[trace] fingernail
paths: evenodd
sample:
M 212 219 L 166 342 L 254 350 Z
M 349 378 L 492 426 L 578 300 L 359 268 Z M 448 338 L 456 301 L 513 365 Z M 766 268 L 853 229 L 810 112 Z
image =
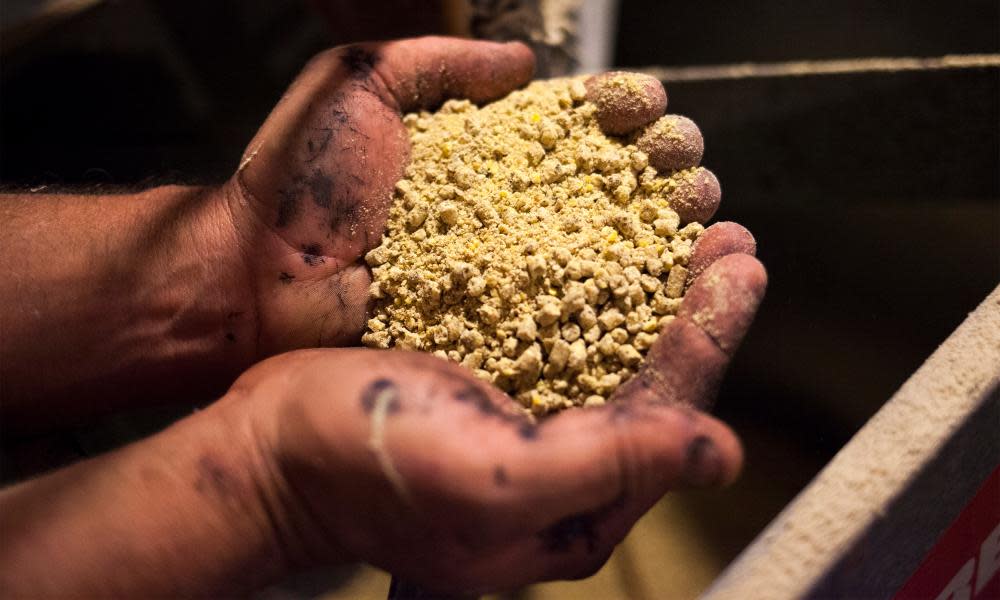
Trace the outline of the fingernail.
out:
M 708 487 L 718 484 L 721 476 L 721 457 L 714 443 L 708 436 L 698 435 L 692 440 L 687 449 L 683 474 L 684 481 L 689 485 L 695 487 Z

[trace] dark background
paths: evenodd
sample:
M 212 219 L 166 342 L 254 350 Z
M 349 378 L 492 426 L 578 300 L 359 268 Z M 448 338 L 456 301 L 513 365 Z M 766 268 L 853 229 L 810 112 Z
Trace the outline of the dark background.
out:
M 717 173 L 725 191 L 719 219 L 740 221 L 755 232 L 771 281 L 767 299 L 719 397 L 717 412 L 740 432 L 747 444 L 747 471 L 739 483 L 725 493 L 687 494 L 685 504 L 723 555 L 734 556 L 841 447 L 1000 280 L 1000 71 L 993 68 L 667 83 L 671 109 L 698 121 L 706 138 L 705 164 Z M 123 0 L 43 23 L 24 22 L 21 2 L 5 2 L 0 59 L 0 182 L 8 187 L 141 186 L 174 181 L 208 183 L 228 178 L 243 148 L 301 65 L 313 52 L 337 43 L 445 30 L 431 3 L 402 0 L 383 4 L 332 2 L 339 16 L 331 26 L 308 5 L 299 2 Z M 623 66 L 684 65 L 878 56 L 920 56 L 1000 52 L 1000 2 L 908 1 L 626 2 L 621 5 L 615 61 Z

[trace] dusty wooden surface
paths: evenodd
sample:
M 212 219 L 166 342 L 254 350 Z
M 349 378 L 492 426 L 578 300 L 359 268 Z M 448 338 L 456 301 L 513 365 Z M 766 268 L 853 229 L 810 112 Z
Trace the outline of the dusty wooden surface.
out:
M 898 589 L 1000 461 L 1000 440 L 995 433 L 1000 411 L 1000 287 L 996 288 L 796 499 L 778 517 L 722 576 L 705 596 L 709 600 L 767 598 L 775 600 L 807 597 L 889 597 Z

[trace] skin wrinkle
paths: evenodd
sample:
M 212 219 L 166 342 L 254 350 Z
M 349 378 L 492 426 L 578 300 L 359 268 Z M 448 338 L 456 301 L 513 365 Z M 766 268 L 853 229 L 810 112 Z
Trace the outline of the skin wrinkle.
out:
M 279 454 L 267 442 L 268 437 L 257 431 L 249 437 L 252 441 L 251 447 L 255 453 L 255 463 L 260 464 L 264 476 L 252 478 L 268 519 L 273 538 L 277 541 L 282 561 L 292 566 L 320 564 L 322 552 L 305 540 L 317 541 L 326 546 L 329 553 L 332 541 L 338 539 L 321 518 L 303 493 L 272 459 Z M 257 423 L 251 419 L 251 428 L 256 429 Z M 305 519 L 295 518 L 301 514 Z
M 299 210 L 298 199 L 294 191 L 279 190 L 278 192 L 282 197 L 278 207 L 278 214 L 275 224 L 278 228 L 289 226 L 298 215 Z
M 734 353 L 762 297 L 766 283 L 766 275 L 755 260 L 737 252 L 721 259 L 706 272 L 688 292 L 689 302 L 685 303 L 678 314 L 678 319 L 691 323 L 696 327 L 728 358 Z
M 664 377 L 660 370 L 649 364 L 644 362 L 639 374 L 637 378 L 641 385 L 649 389 L 656 389 L 657 398 L 656 402 L 668 405 L 676 403 L 676 396 L 675 391 L 672 386 Z
M 342 278 L 343 272 L 339 272 L 330 278 L 330 286 L 333 290 L 338 303 L 338 308 L 341 310 L 346 310 L 348 303 L 345 297 L 345 290 L 342 284 Z
M 372 93 L 388 108 L 397 115 L 401 115 L 401 108 L 404 104 L 400 99 L 396 91 L 396 87 L 389 85 L 391 78 L 382 72 L 383 64 L 380 60 L 380 63 L 374 66 L 369 74 L 369 79 L 377 86 L 377 90 L 368 90 Z M 419 97 L 414 97 L 413 100 L 417 101 Z
M 240 250 L 245 254 L 247 250 L 247 243 L 244 237 L 239 234 L 238 221 L 234 209 L 234 202 L 245 205 L 251 200 L 252 195 L 242 180 L 242 171 L 238 171 L 232 179 L 236 181 L 236 194 L 232 189 L 227 187 L 223 189 L 222 204 L 226 218 L 226 224 L 235 235 L 236 244 L 241 246 Z M 260 341 L 262 329 L 262 318 L 260 312 L 259 295 L 256 286 L 251 286 L 251 292 L 250 305 L 252 309 L 254 340 L 252 356 L 260 356 Z M 243 276 L 248 281 L 254 280 L 249 262 L 243 261 L 244 271 Z
M 450 397 L 462 403 L 470 403 L 483 415 L 489 417 L 496 417 L 506 423 L 517 426 L 518 437 L 526 441 L 532 441 L 538 438 L 540 426 L 528 416 L 519 411 L 514 410 L 514 401 L 504 394 L 505 402 L 499 405 L 493 401 L 488 393 L 481 388 L 479 382 L 468 382 L 464 388 Z M 413 358 L 419 361 L 421 370 L 432 372 L 449 381 L 464 377 L 463 368 L 427 354 L 419 353 L 414 353 Z

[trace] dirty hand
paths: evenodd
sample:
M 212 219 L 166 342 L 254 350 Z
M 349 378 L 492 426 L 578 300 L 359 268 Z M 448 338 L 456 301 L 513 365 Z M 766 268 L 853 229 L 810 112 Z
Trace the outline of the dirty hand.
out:
M 361 349 L 306 350 L 278 356 L 254 367 L 235 383 L 228 400 L 253 422 L 257 447 L 264 450 L 267 475 L 261 487 L 281 510 L 278 546 L 289 552 L 289 562 L 303 567 L 336 560 L 365 560 L 434 591 L 483 591 L 509 588 L 534 581 L 588 576 L 601 566 L 638 518 L 670 488 L 727 484 L 734 479 L 743 461 L 739 441 L 727 426 L 700 411 L 710 399 L 763 294 L 767 279 L 757 260 L 743 253 L 720 257 L 692 284 L 677 318 L 667 326 L 650 353 L 647 364 L 607 406 L 566 411 L 535 425 L 514 410 L 511 399 L 457 365 L 423 353 Z
M 364 329 L 371 276 L 363 256 L 380 243 L 395 183 L 401 178 L 409 155 L 409 138 L 401 119 L 402 112 L 434 108 L 449 96 L 483 102 L 500 97 L 528 82 L 533 72 L 533 55 L 519 43 L 504 44 L 444 38 L 423 38 L 340 47 L 320 54 L 305 67 L 248 146 L 237 171 L 215 197 L 228 207 L 238 242 L 239 262 L 245 267 L 249 289 L 244 293 L 253 303 L 257 331 L 246 339 L 256 340 L 255 355 L 261 358 L 296 348 L 356 345 Z M 650 163 L 662 171 L 696 166 L 701 159 L 702 139 L 697 127 L 687 119 L 670 116 L 673 126 L 668 133 L 651 126 L 637 143 L 650 155 Z M 609 133 L 624 134 L 660 117 L 666 107 L 666 95 L 656 79 L 644 78 L 648 103 L 606 103 L 593 89 L 600 76 L 587 85 L 599 109 L 596 115 Z M 703 168 L 688 196 L 675 208 L 684 221 L 709 219 L 719 204 L 719 185 L 714 176 Z M 701 245 L 752 252 L 752 236 L 737 225 L 709 228 Z
M 534 59 L 526 46 L 441 38 L 426 38 L 386 43 L 361 44 L 332 49 L 315 57 L 303 70 L 249 144 L 236 174 L 223 187 L 221 196 L 228 205 L 239 239 L 258 316 L 257 355 L 261 357 L 300 347 L 356 345 L 365 324 L 370 274 L 362 257 L 380 243 L 395 183 L 400 179 L 409 155 L 409 138 L 401 119 L 402 112 L 434 107 L 451 96 L 483 102 L 505 95 L 532 78 Z

